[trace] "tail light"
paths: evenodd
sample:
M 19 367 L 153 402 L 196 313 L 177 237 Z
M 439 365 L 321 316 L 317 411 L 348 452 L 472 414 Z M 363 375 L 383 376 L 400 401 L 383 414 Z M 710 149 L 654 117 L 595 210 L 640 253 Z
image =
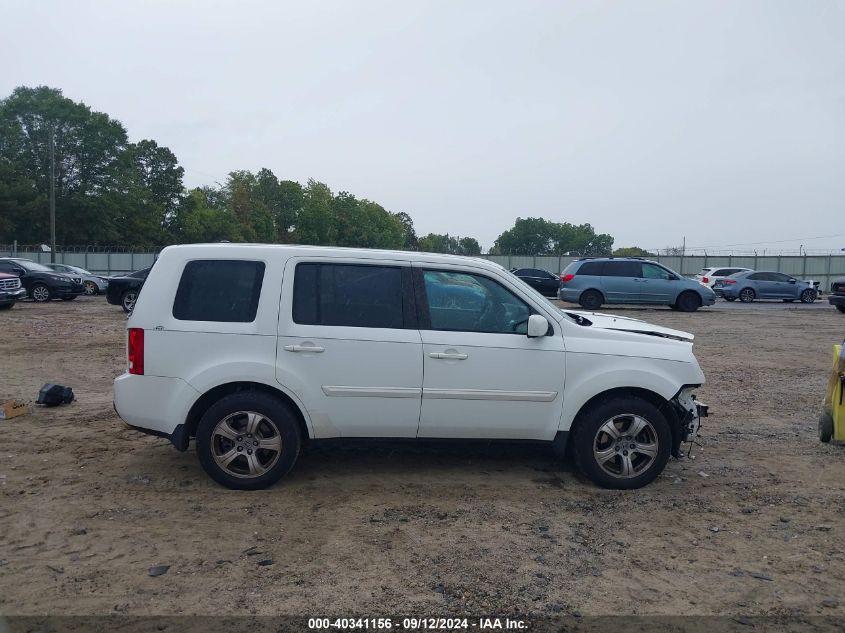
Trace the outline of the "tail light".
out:
M 561 283 L 565 283 L 571 281 L 576 276 L 573 274 L 564 274 L 566 275 L 561 275 L 560 278 Z
M 702 283 L 707 284 L 709 283 L 709 279 L 707 276 L 703 276 L 701 280 Z
M 737 281 L 732 279 L 723 279 L 722 282 L 723 285 L 732 285 L 737 283 Z
M 130 374 L 144 375 L 144 330 L 140 328 L 130 328 L 128 331 L 128 366 Z

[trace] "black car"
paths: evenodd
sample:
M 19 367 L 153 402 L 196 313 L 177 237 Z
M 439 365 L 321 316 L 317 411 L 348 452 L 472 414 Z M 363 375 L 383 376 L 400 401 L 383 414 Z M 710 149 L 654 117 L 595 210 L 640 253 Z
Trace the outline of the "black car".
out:
M 110 277 L 108 280 L 108 287 L 106 292 L 106 296 L 108 303 L 121 306 L 125 312 L 129 313 L 133 308 L 142 287 L 151 269 L 152 268 L 141 269 L 123 276 Z
M 85 292 L 84 286 L 64 274 L 60 274 L 41 264 L 27 259 L 19 258 L 0 258 L 0 272 L 12 274 L 18 276 L 28 296 L 37 302 L 45 302 L 55 299 L 72 300 Z
M 511 269 L 512 273 L 545 296 L 553 297 L 557 297 L 560 286 L 560 280 L 559 276 L 542 269 L 529 268 Z
M 845 313 L 845 277 L 841 277 L 834 280 L 831 285 L 831 293 L 829 297 L 829 303 L 837 308 L 840 312 Z

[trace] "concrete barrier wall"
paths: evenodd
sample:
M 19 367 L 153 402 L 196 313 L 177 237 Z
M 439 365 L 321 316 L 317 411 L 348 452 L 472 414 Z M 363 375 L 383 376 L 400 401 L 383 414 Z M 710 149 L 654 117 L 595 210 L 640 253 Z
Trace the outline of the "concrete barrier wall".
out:
M 845 256 L 834 255 L 822 256 L 657 256 L 652 259 L 685 276 L 693 276 L 705 267 L 742 267 L 757 270 L 780 271 L 800 278 L 818 281 L 822 290 L 829 291 L 831 280 L 845 275 Z M 56 252 L 56 262 L 77 266 L 97 274 L 117 275 L 152 266 L 157 256 L 155 252 L 127 253 Z M 518 268 L 540 268 L 555 273 L 563 271 L 569 263 L 578 257 L 565 256 L 481 255 L 486 259 L 498 263 L 507 269 Z M 50 263 L 50 253 L 26 251 L 19 250 L 16 255 L 44 263 Z M 0 257 L 12 256 L 11 250 L 0 247 Z

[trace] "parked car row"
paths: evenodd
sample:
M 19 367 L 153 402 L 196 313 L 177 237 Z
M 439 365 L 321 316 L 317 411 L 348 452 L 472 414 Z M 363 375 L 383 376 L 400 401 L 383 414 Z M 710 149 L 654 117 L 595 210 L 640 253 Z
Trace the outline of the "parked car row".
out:
M 56 299 L 70 301 L 81 295 L 97 295 L 105 293 L 110 304 L 121 305 L 128 314 L 131 310 L 150 268 L 144 269 L 125 275 L 105 277 L 75 266 L 63 264 L 41 264 L 28 259 L 5 257 L 0 259 L 0 309 L 9 309 L 19 300 L 28 297 L 37 302 L 46 302 Z

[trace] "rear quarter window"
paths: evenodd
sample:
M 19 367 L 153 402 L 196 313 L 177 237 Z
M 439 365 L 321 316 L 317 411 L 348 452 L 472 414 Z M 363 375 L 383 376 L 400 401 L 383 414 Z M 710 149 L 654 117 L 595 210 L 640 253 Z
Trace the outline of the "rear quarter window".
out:
M 179 320 L 223 322 L 251 322 L 255 320 L 265 269 L 264 262 L 237 260 L 195 260 L 187 263 L 183 271 L 176 294 L 173 307 L 173 317 Z

